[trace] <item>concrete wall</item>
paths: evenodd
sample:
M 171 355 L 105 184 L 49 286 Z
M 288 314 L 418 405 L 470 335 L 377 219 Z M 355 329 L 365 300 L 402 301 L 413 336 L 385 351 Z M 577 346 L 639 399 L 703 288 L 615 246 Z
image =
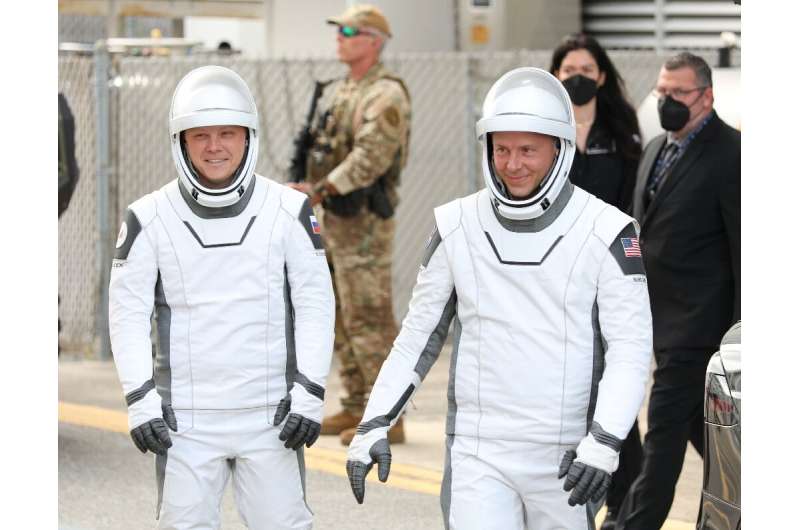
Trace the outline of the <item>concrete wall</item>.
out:
M 388 17 L 394 35 L 387 47 L 388 52 L 416 52 L 464 50 L 472 51 L 552 48 L 565 34 L 579 30 L 581 26 L 581 0 L 490 0 L 482 2 L 473 0 L 372 0 Z M 351 3 L 346 0 L 264 0 L 264 20 L 186 17 L 185 37 L 204 40 L 209 47 L 216 47 L 220 40 L 228 40 L 247 56 L 333 57 L 335 53 L 335 32 L 333 27 L 325 23 L 326 18 L 340 13 Z
M 340 0 L 272 0 L 273 23 L 267 22 L 267 26 L 273 29 L 273 37 L 271 41 L 273 56 L 335 56 L 335 29 L 324 22 L 326 18 L 337 14 L 346 8 L 348 2 Z
M 326 18 L 341 13 L 350 2 L 343 0 L 265 0 L 264 20 L 202 17 L 185 17 L 184 37 L 201 40 L 209 47 L 215 48 L 221 40 L 226 40 L 249 57 L 287 56 L 291 57 L 308 56 L 335 56 L 335 28 L 325 23 Z M 374 0 L 373 4 L 378 6 L 388 18 L 394 35 L 385 49 L 390 52 L 451 51 L 455 49 L 454 5 L 453 0 Z
M 380 8 L 388 18 L 393 35 L 386 48 L 390 52 L 449 51 L 455 50 L 455 37 L 453 0 L 374 0 L 372 3 Z M 325 23 L 325 19 L 338 14 L 346 8 L 349 2 L 342 0 L 273 0 L 274 26 L 274 55 L 335 55 L 335 28 Z
M 388 49 L 392 51 L 414 52 L 419 51 L 455 51 L 455 8 L 453 0 L 376 0 L 372 2 L 381 9 L 390 21 L 394 36 Z
M 501 50 L 506 48 L 506 35 L 504 31 L 504 15 L 506 8 L 507 0 L 491 0 L 481 3 L 489 5 L 478 5 L 472 0 L 459 0 L 458 13 L 459 35 L 459 50 L 468 51 Z
M 184 17 L 184 36 L 189 39 L 203 41 L 205 48 L 216 48 L 220 42 L 224 40 L 230 43 L 234 49 L 241 50 L 249 56 L 261 58 L 267 56 L 267 43 L 265 25 L 261 19 L 242 19 L 215 17 Z
M 581 0 L 506 0 L 505 27 L 507 32 L 506 49 L 551 49 L 558 43 L 565 34 L 579 31 L 581 27 Z

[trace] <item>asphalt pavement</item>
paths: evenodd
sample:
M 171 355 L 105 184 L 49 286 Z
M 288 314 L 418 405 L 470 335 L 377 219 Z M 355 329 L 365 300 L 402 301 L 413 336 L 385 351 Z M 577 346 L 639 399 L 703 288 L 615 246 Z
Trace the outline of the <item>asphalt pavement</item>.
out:
M 59 360 L 59 475 L 59 530 L 116 530 L 155 527 L 156 486 L 154 462 L 151 455 L 144 456 L 136 450 L 127 433 L 126 407 L 112 361 L 93 361 L 63 355 Z M 308 502 L 314 513 L 315 528 L 344 530 L 389 528 L 401 530 L 426 530 L 443 528 L 438 496 L 444 459 L 444 430 L 449 353 L 447 348 L 434 366 L 409 407 L 405 422 L 407 443 L 392 445 L 393 461 L 389 482 L 381 485 L 371 472 L 364 505 L 358 506 L 352 496 L 345 473 L 346 448 L 340 444 L 337 436 L 323 436 L 306 454 Z M 693 528 L 699 504 L 703 464 L 693 449 L 689 448 L 673 506 L 664 530 L 688 530 Z M 222 529 L 245 529 L 239 520 L 230 486 L 222 502 Z M 340 383 L 335 362 L 327 384 L 325 414 L 337 412 Z M 640 414 L 640 428 L 646 429 L 646 414 Z

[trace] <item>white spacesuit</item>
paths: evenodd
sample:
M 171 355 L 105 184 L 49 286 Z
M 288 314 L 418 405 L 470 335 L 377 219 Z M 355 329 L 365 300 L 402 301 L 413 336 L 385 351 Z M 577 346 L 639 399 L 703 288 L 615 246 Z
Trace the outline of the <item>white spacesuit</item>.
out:
M 487 188 L 434 209 L 436 228 L 429 240 L 407 315 L 390 354 L 382 368 L 348 454 L 348 472 L 356 498 L 363 502 L 365 475 L 376 461 L 381 481 L 387 478 L 391 456 L 385 433 L 402 412 L 440 352 L 452 320 L 454 331 L 448 392 L 447 451 L 441 501 L 447 529 L 561 529 L 594 528 L 593 510 L 604 494 L 618 461 L 618 450 L 641 406 L 648 374 L 652 337 L 650 306 L 634 220 L 567 181 L 574 150 L 575 124 L 569 97 L 560 82 L 543 70 L 522 67 L 499 78 L 487 96 L 477 132 L 484 145 L 483 168 Z M 557 138 L 558 147 L 550 171 L 532 195 L 522 201 L 509 196 L 494 170 L 490 134 L 500 131 L 536 132 Z
M 137 448 L 155 452 L 159 494 L 159 528 L 219 528 L 219 500 L 231 475 L 240 513 L 250 529 L 311 528 L 311 514 L 304 500 L 303 444 L 310 446 L 318 436 L 326 378 L 330 367 L 334 325 L 334 298 L 319 228 L 306 196 L 254 173 L 258 147 L 258 119 L 254 100 L 242 78 L 228 69 L 210 66 L 193 70 L 177 85 L 170 112 L 170 130 L 179 178 L 130 205 L 120 230 L 110 281 L 110 332 L 115 362 L 129 408 L 130 427 Z M 215 189 L 204 187 L 183 144 L 183 130 L 220 125 L 238 125 L 248 129 L 244 158 L 226 188 Z M 150 317 L 155 305 L 159 347 L 153 366 L 150 337 Z

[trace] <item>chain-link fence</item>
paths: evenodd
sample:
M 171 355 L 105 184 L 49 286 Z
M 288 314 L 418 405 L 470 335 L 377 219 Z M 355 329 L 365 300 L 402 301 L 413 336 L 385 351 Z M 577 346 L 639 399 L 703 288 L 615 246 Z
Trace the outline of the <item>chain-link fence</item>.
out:
M 59 58 L 59 90 L 65 95 L 75 119 L 76 147 L 76 156 L 80 172 L 80 178 L 69 207 L 59 220 L 59 289 L 60 301 L 59 310 L 63 326 L 61 340 L 63 348 L 90 351 L 94 349 L 96 307 L 101 291 L 95 264 L 97 233 L 98 226 L 96 208 L 97 201 L 95 156 L 96 148 L 96 110 L 94 88 L 94 59 L 84 57 L 66 56 Z
M 107 38 L 107 17 L 98 15 L 94 16 L 80 15 L 68 15 L 59 13 L 58 20 L 58 42 L 72 42 L 92 44 L 98 40 Z
M 105 246 L 110 254 L 117 225 L 127 204 L 176 178 L 169 145 L 167 114 L 173 90 L 180 78 L 193 68 L 211 62 L 234 69 L 249 84 L 257 103 L 263 132 L 257 173 L 284 182 L 292 148 L 292 140 L 306 115 L 314 80 L 345 76 L 345 67 L 331 59 L 285 59 L 251 60 L 234 57 L 114 57 L 107 75 L 110 106 L 107 122 L 109 127 L 108 220 L 98 213 L 96 145 L 95 58 L 59 57 L 59 89 L 65 93 L 76 117 L 76 138 L 81 179 L 71 204 L 59 223 L 59 287 L 61 296 L 62 346 L 91 355 L 107 355 L 97 334 L 104 334 L 104 315 L 97 314 L 106 293 L 97 243 L 103 222 L 112 225 Z M 408 164 L 402 176 L 393 269 L 394 305 L 398 320 L 405 314 L 426 238 L 433 225 L 432 208 L 482 187 L 475 127 L 482 101 L 491 84 L 503 73 L 517 66 L 549 67 L 550 50 L 523 50 L 514 52 L 470 53 L 447 52 L 388 55 L 384 63 L 406 80 L 412 99 L 412 130 Z M 625 80 L 632 102 L 636 105 L 650 92 L 665 57 L 648 50 L 610 51 L 611 57 Z M 715 51 L 701 52 L 711 64 L 716 63 Z
M 59 43 L 68 42 L 74 43 L 93 44 L 98 40 L 108 38 L 108 17 L 104 15 L 73 15 L 58 13 L 58 25 Z M 172 37 L 174 33 L 172 19 L 164 17 L 124 16 L 118 37 L 150 37 L 152 29 L 158 29 L 163 37 Z

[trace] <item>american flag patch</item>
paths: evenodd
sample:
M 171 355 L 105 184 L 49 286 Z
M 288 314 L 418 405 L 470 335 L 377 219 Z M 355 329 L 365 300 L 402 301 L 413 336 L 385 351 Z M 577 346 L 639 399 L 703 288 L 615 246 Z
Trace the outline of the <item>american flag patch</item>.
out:
M 626 257 L 642 257 L 638 238 L 620 238 L 623 247 L 624 253 Z
M 321 234 L 321 229 L 319 224 L 315 216 L 316 215 L 312 215 L 309 217 L 313 233 L 317 234 Z

